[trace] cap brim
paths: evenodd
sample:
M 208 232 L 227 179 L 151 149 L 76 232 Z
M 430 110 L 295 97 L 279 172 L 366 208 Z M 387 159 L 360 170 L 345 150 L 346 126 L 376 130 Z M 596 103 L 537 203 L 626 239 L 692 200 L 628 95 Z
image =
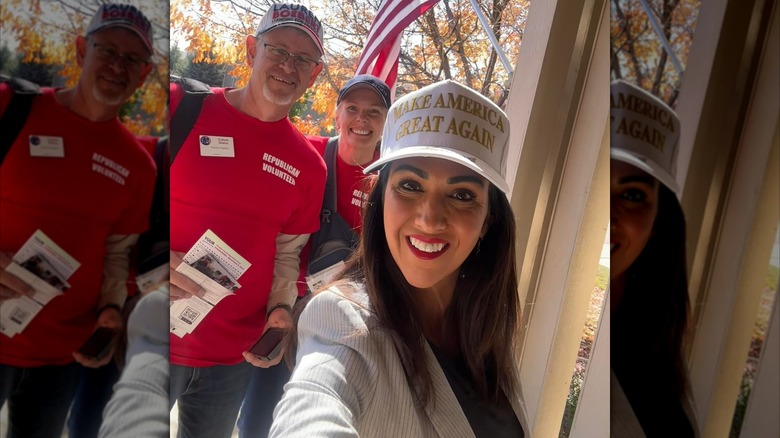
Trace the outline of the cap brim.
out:
M 478 173 L 487 179 L 504 193 L 508 193 L 508 186 L 504 179 L 487 164 L 482 160 L 473 156 L 464 154 L 463 152 L 439 146 L 407 146 L 403 148 L 389 153 L 384 157 L 373 163 L 364 169 L 364 175 L 377 170 L 389 162 L 401 159 L 417 157 L 436 158 L 443 159 L 460 164 Z
M 261 32 L 259 32 L 255 35 L 262 35 L 280 27 L 293 27 L 303 31 L 310 37 L 317 47 L 321 55 L 325 54 L 322 43 L 317 35 L 313 33 L 310 29 L 302 25 L 292 22 L 281 22 L 283 23 L 278 23 L 271 26 Z
M 391 103 L 385 99 L 381 93 L 373 86 L 367 83 L 355 83 L 344 89 L 340 91 L 338 100 L 337 104 L 341 102 L 346 95 L 350 92 L 362 88 L 369 89 L 375 92 L 380 98 L 384 105 L 386 109 L 390 109 Z
M 674 177 L 666 171 L 659 165 L 652 161 L 624 149 L 611 148 L 610 153 L 612 158 L 632 165 L 654 177 L 671 190 L 678 196 L 680 195 L 679 190 L 679 186 Z
M 154 54 L 154 50 L 151 41 L 141 32 L 136 28 L 130 25 L 125 24 L 121 23 L 106 23 L 105 25 L 98 27 L 87 34 L 87 35 L 91 35 L 104 29 L 115 27 L 120 27 L 131 31 L 139 37 L 142 41 L 145 47 L 149 50 L 150 54 Z

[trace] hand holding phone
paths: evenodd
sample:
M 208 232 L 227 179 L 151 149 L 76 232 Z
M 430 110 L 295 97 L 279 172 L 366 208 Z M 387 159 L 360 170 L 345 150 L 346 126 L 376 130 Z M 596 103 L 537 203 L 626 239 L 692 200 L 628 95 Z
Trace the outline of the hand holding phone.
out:
M 281 349 L 282 342 L 287 332 L 285 329 L 272 327 L 267 330 L 255 344 L 251 347 L 249 351 L 261 359 L 267 361 L 273 360 L 278 354 Z
M 90 359 L 97 361 L 101 360 L 109 353 L 117 335 L 118 331 L 114 329 L 105 327 L 99 327 L 86 341 L 79 350 L 79 353 Z

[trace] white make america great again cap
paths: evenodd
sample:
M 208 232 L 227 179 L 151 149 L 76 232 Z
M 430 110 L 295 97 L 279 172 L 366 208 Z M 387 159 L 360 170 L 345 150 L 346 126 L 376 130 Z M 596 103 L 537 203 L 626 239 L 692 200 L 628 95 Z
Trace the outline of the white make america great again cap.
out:
M 628 163 L 646 172 L 657 179 L 679 196 L 679 185 L 676 180 L 676 167 L 680 129 L 680 123 L 677 115 L 669 106 L 646 90 L 619 79 L 611 84 L 610 121 L 610 134 L 611 158 Z
M 475 91 L 451 80 L 446 80 L 428 86 L 399 98 L 389 109 L 383 133 L 379 159 L 363 171 L 369 173 L 394 160 L 415 157 L 430 157 L 444 159 L 458 163 L 476 172 L 487 179 L 503 192 L 507 194 L 506 168 L 509 134 L 509 121 L 505 113 L 491 101 Z

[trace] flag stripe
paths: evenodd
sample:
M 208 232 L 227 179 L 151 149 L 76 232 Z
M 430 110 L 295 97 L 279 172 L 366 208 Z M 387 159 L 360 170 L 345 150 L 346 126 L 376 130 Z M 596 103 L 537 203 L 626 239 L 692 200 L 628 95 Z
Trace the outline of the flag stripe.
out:
M 380 73 L 381 77 L 388 77 L 392 68 L 398 61 L 400 55 L 401 37 L 400 33 L 392 45 L 388 46 L 386 50 L 383 51 L 383 55 L 385 56 L 384 65 L 379 73 Z
M 395 83 L 397 79 L 397 71 L 399 62 L 401 38 L 404 29 L 416 19 L 435 5 L 439 0 L 383 0 L 372 23 L 364 48 L 358 63 L 356 74 L 371 74 L 385 81 L 390 88 L 393 95 L 395 94 Z
M 408 0 L 397 2 L 391 7 L 392 1 L 385 0 L 382 3 L 372 23 L 362 57 L 365 57 L 369 49 L 373 44 L 381 42 L 383 38 L 377 37 L 377 34 L 390 27 L 394 27 L 396 22 L 404 18 L 406 15 L 402 9 L 409 6 L 413 7 L 416 0 Z
M 406 0 L 408 1 L 398 3 L 395 8 L 382 15 L 377 15 L 374 20 L 359 65 L 358 71 L 360 71 L 363 63 L 374 58 L 383 45 L 392 43 L 396 36 L 401 34 L 403 30 L 413 21 L 435 4 L 439 0 Z

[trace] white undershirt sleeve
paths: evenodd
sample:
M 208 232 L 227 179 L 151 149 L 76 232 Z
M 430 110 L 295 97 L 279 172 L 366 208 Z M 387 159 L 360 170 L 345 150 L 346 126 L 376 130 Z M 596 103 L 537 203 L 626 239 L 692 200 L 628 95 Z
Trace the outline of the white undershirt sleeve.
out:
M 298 289 L 296 283 L 298 279 L 300 267 L 300 253 L 302 249 L 306 244 L 309 238 L 309 234 L 292 235 L 279 233 L 276 239 L 276 253 L 274 263 L 273 279 L 271 289 L 267 303 L 267 308 L 270 308 L 277 304 L 283 303 L 293 307 L 298 293 Z
M 99 300 L 97 309 L 101 309 L 107 305 L 117 305 L 121 310 L 127 297 L 127 288 L 126 283 L 129 271 L 129 255 L 132 248 L 139 238 L 139 234 L 123 235 L 109 235 L 106 241 L 106 252 L 104 258 L 103 281 L 101 287 Z

